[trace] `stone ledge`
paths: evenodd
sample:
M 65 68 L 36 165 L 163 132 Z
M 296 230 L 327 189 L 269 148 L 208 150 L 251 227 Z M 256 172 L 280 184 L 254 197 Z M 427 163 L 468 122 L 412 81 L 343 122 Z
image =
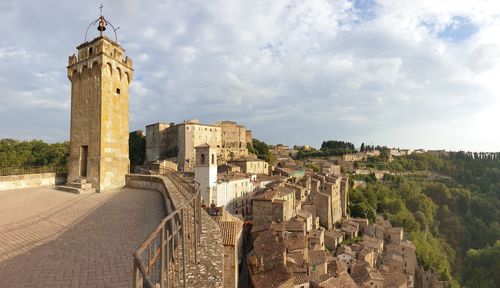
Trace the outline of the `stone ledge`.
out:
M 0 190 L 10 190 L 28 188 L 34 188 L 48 186 L 53 186 L 67 182 L 66 181 L 66 173 L 40 173 L 38 174 L 28 174 L 18 175 L 0 176 Z
M 219 225 L 201 208 L 202 232 L 200 236 L 200 243 L 198 247 L 198 265 L 188 270 L 187 277 L 187 287 L 209 288 L 216 287 L 223 287 L 223 271 L 224 249 Z M 163 176 L 133 174 L 126 176 L 127 187 L 132 188 L 146 189 L 159 191 L 165 199 L 167 215 L 183 204 L 187 199 L 176 187 L 169 179 Z

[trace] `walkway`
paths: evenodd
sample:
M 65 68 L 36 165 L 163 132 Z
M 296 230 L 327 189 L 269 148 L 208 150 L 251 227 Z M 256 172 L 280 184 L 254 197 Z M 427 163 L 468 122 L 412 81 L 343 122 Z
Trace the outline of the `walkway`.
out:
M 99 194 L 78 195 L 54 190 L 49 188 L 0 191 L 0 287 L 68 287 L 132 287 L 132 254 L 165 214 L 161 195 L 154 191 L 130 189 L 126 188 L 116 192 Z

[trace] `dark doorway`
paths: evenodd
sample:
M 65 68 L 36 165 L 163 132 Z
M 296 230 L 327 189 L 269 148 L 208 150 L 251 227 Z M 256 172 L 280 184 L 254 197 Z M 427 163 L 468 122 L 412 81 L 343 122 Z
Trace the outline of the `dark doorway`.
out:
M 83 177 L 87 177 L 87 173 L 88 155 L 88 146 L 84 145 L 86 146 L 81 146 L 80 163 L 80 176 Z

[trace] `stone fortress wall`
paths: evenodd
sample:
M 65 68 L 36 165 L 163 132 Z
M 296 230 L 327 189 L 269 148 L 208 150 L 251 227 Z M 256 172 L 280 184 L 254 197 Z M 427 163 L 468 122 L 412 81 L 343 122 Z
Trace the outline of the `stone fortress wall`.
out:
M 246 130 L 244 126 L 232 121 L 224 121 L 218 122 L 212 125 L 200 123 L 196 118 L 179 124 L 171 123 L 157 123 L 146 126 L 146 158 L 147 162 L 165 159 L 172 159 L 178 162 L 179 171 L 193 171 L 195 164 L 195 147 L 200 145 L 207 144 L 218 149 L 218 153 L 217 157 L 220 164 L 230 160 L 248 156 L 247 143 L 251 143 L 253 134 L 250 130 Z

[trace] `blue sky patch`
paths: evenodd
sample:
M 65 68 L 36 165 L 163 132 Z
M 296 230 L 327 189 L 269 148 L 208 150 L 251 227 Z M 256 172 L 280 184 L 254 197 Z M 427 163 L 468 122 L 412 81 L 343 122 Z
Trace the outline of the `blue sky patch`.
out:
M 359 18 L 359 20 L 373 20 L 376 16 L 377 12 L 376 14 L 377 5 L 375 0 L 352 0 L 354 11 Z
M 438 33 L 438 37 L 455 42 L 458 42 L 466 39 L 470 37 L 479 31 L 479 29 L 476 25 L 471 22 L 469 18 L 461 16 L 456 16 L 452 18 L 452 22 L 443 30 Z

